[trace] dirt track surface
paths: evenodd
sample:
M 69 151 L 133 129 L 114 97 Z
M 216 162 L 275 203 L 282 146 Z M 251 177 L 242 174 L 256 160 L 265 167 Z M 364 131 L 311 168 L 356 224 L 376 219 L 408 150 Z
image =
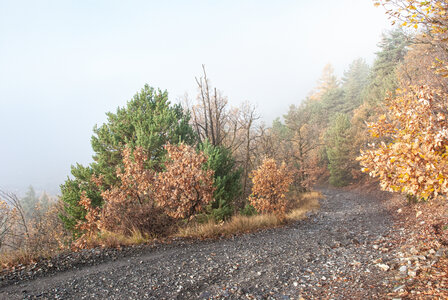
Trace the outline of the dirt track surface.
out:
M 390 271 L 382 270 L 381 266 L 392 260 L 393 246 L 388 241 L 394 233 L 392 217 L 381 199 L 356 192 L 325 188 L 320 191 L 326 196 L 321 202 L 321 210 L 307 219 L 289 226 L 215 241 L 191 242 L 180 242 L 145 249 L 113 261 L 106 261 L 96 265 L 72 269 L 26 281 L 11 281 L 0 283 L 0 299 L 215 299 L 330 299 L 385 299 L 384 295 L 393 287 L 387 277 Z

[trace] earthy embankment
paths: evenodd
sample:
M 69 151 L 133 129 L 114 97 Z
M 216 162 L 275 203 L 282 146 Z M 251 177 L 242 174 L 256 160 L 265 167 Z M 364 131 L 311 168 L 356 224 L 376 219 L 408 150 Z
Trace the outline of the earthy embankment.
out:
M 361 192 L 324 188 L 320 211 L 306 219 L 288 226 L 230 238 L 210 241 L 174 241 L 174 243 L 123 251 L 111 251 L 104 255 L 89 249 L 90 257 L 85 264 L 71 262 L 65 271 L 56 271 L 57 266 L 51 266 L 54 271 L 30 280 L 18 280 L 19 277 L 33 277 L 33 274 L 16 274 L 0 277 L 0 299 L 211 299 L 215 298 L 244 299 L 349 299 L 361 299 L 388 298 L 387 293 L 401 288 L 393 278 L 399 271 L 398 246 L 396 242 L 403 234 L 403 229 L 396 225 L 393 216 L 397 208 L 391 201 L 384 201 L 387 194 L 371 195 Z

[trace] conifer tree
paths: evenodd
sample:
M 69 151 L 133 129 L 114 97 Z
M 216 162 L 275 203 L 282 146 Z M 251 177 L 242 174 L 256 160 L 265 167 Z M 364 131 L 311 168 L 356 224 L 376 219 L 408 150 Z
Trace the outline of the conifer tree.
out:
M 216 220 L 223 220 L 231 216 L 234 208 L 234 202 L 242 193 L 241 176 L 242 172 L 242 168 L 237 168 L 235 160 L 232 156 L 230 151 L 222 146 L 214 146 L 207 140 L 202 144 L 200 146 L 200 151 L 207 157 L 206 168 L 214 171 L 214 186 L 215 188 L 213 197 L 214 199 L 210 205 L 211 213 Z
M 364 59 L 355 59 L 351 64 L 348 69 L 344 74 L 342 87 L 344 92 L 344 103 L 343 107 L 340 112 L 351 114 L 358 107 L 362 104 L 363 100 L 363 92 L 366 87 L 368 83 L 369 67 Z
M 84 191 L 91 202 L 92 207 L 102 206 L 103 202 L 101 195 L 101 190 L 108 189 L 119 182 L 116 170 L 123 167 L 122 151 L 127 144 L 132 150 L 140 146 L 148 156 L 146 167 L 156 170 L 161 170 L 166 151 L 163 146 L 168 143 L 177 144 L 181 142 L 191 145 L 196 144 L 196 136 L 189 123 L 189 114 L 185 112 L 179 104 L 171 105 L 168 99 L 168 93 L 146 85 L 123 107 L 117 109 L 116 113 L 107 113 L 108 121 L 99 127 L 95 126 L 91 143 L 94 151 L 93 162 L 87 168 L 79 164 L 72 166 L 71 172 L 74 178 L 69 178 L 61 187 L 61 198 L 65 204 L 65 215 L 61 216 L 67 228 L 75 231 L 75 225 L 85 218 L 86 210 L 78 204 Z M 102 177 L 103 187 L 99 188 L 91 181 L 94 174 Z
M 327 92 L 336 88 L 339 87 L 339 82 L 335 74 L 334 73 L 334 69 L 332 65 L 331 64 L 327 64 L 322 71 L 322 74 L 318 81 L 317 86 L 315 89 L 315 91 L 311 94 L 310 99 L 313 100 L 317 100 L 317 101 L 321 100 L 323 95 L 327 93 Z
M 350 159 L 350 121 L 346 114 L 339 113 L 334 118 L 326 134 L 326 151 L 329 163 L 328 168 L 330 172 L 330 184 L 337 186 L 344 186 L 348 184 L 351 178 L 348 166 Z
M 382 39 L 378 46 L 381 50 L 377 54 L 376 58 L 373 64 L 369 79 L 369 83 L 365 93 L 365 100 L 372 106 L 382 102 L 386 97 L 388 92 L 394 93 L 398 86 L 397 70 L 401 63 L 404 59 L 410 42 L 401 29 L 396 29 L 383 35 Z

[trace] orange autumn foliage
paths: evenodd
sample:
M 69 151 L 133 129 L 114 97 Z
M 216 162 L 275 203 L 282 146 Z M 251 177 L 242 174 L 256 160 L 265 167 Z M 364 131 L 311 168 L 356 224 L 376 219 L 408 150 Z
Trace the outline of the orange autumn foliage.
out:
M 387 114 L 380 116 L 376 122 L 368 124 L 372 136 L 383 139 L 379 144 L 371 144 L 368 150 L 361 151 L 361 155 L 358 159 L 363 167 L 363 172 L 369 173 L 373 177 L 379 178 L 382 189 L 389 191 L 400 192 L 426 199 L 440 195 L 448 195 L 448 126 L 447 115 L 448 109 L 447 94 L 433 91 L 425 85 L 406 92 L 401 92 L 394 98 L 385 99 L 388 110 Z
M 250 203 L 254 206 L 257 211 L 263 213 L 273 213 L 281 219 L 283 219 L 285 215 L 287 203 L 286 195 L 293 180 L 293 176 L 288 170 L 286 164 L 283 162 L 279 167 L 274 159 L 265 158 L 259 168 L 253 171 L 251 175 L 253 184 L 252 193 L 249 198 Z
M 90 200 L 84 193 L 80 202 L 87 212 L 85 220 L 78 225 L 79 229 L 84 230 L 84 236 L 78 242 L 78 247 L 83 247 L 83 240 L 94 233 L 103 230 L 128 236 L 136 232 L 147 234 L 165 234 L 174 219 L 189 217 L 198 212 L 213 199 L 213 170 L 204 170 L 203 166 L 207 159 L 203 153 L 197 153 L 193 147 L 184 144 L 176 145 L 169 144 L 164 147 L 167 151 L 167 160 L 164 171 L 158 173 L 145 167 L 147 155 L 143 148 L 139 147 L 133 150 L 126 146 L 123 151 L 123 168 L 117 168 L 117 177 L 121 180 L 118 184 L 100 193 L 105 202 L 102 209 L 91 206 Z M 102 186 L 102 177 L 96 177 L 92 179 L 98 186 Z
M 213 200 L 213 194 L 214 190 L 213 183 L 214 170 L 204 170 L 203 167 L 207 160 L 206 156 L 202 153 L 197 153 L 193 147 L 185 144 L 175 145 L 168 144 L 164 147 L 167 151 L 168 160 L 165 165 L 165 171 L 158 174 L 156 181 L 155 198 L 157 202 L 166 212 L 170 216 L 174 218 L 184 218 L 189 217 L 198 212 L 207 204 Z
M 147 155 L 144 149 L 139 147 L 133 150 L 129 147 L 125 147 L 122 152 L 123 156 L 123 169 L 117 167 L 117 176 L 120 180 L 119 184 L 104 191 L 101 194 L 105 202 L 99 222 L 100 229 L 122 234 L 126 235 L 130 235 L 135 231 L 148 234 L 163 234 L 170 222 L 169 218 L 164 214 L 163 210 L 156 205 L 154 198 L 154 189 L 156 175 L 153 170 L 145 168 L 145 163 L 147 160 Z
M 5 200 L 0 198 L 0 252 L 6 245 L 10 247 L 8 242 L 14 238 L 16 224 L 19 224 L 21 220 L 20 218 L 18 209 L 9 203 Z
M 86 221 L 81 223 L 77 224 L 77 228 L 85 231 L 87 235 L 91 235 L 92 234 L 98 230 L 98 223 L 100 215 L 100 208 L 91 206 L 91 200 L 87 196 L 85 191 L 81 195 L 80 204 L 86 211 L 87 212 L 85 217 Z

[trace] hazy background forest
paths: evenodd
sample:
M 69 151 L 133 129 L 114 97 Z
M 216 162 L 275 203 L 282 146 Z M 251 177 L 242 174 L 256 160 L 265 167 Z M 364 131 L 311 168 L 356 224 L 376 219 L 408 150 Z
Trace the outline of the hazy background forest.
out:
M 370 0 L 358 0 L 303 2 L 285 0 L 274 3 L 267 1 L 232 1 L 220 4 L 203 1 L 173 1 L 160 3 L 155 1 L 133 1 L 129 3 L 98 1 L 93 5 L 87 2 L 19 1 L 0 1 L 0 99 L 3 115 L 0 121 L 0 133 L 4 144 L 9 146 L 0 148 L 0 156 L 5 158 L 0 169 L 0 186 L 23 196 L 30 184 L 40 193 L 44 190 L 53 195 L 60 194 L 59 186 L 70 173 L 70 166 L 75 162 L 90 164 L 93 153 L 90 143 L 93 125 L 106 122 L 106 113 L 124 105 L 145 84 L 168 91 L 171 103 L 181 102 L 186 92 L 192 102 L 196 99 L 198 89 L 194 79 L 202 74 L 201 64 L 205 64 L 212 84 L 222 91 L 231 106 L 237 107 L 245 100 L 256 106 L 261 121 L 270 126 L 273 120 L 285 114 L 291 104 L 299 105 L 314 86 L 326 64 L 331 63 L 340 78 L 354 59 L 362 57 L 371 66 L 382 32 L 391 26 L 382 10 L 374 8 Z

